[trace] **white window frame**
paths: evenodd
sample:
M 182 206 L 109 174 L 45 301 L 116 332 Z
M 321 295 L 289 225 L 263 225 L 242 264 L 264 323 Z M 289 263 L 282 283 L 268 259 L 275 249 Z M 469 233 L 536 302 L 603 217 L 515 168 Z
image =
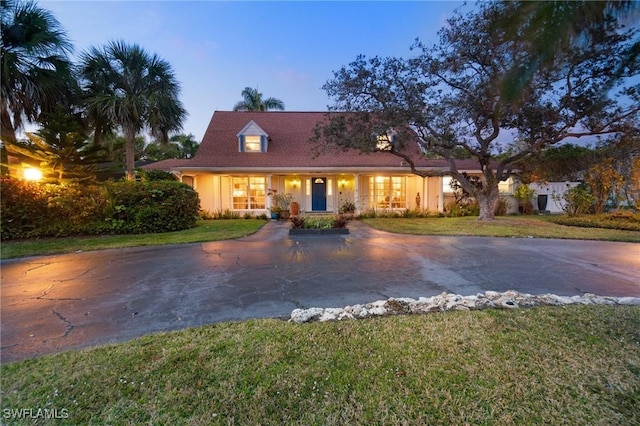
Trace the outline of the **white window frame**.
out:
M 231 192 L 230 197 L 233 210 L 249 211 L 256 210 L 265 210 L 266 206 L 266 177 L 258 176 L 235 176 L 231 178 Z

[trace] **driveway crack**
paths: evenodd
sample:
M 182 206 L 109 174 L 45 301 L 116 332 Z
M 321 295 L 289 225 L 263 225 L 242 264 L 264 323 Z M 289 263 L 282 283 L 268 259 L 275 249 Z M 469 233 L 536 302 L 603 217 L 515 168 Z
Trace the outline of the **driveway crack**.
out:
M 61 337 L 67 337 L 73 330 L 75 328 L 67 318 L 60 313 L 52 309 L 52 313 L 55 315 L 62 321 L 66 324 L 66 329 L 64 335 Z
M 40 296 L 33 297 L 30 299 L 39 300 L 64 301 L 72 300 L 81 301 L 85 299 L 83 298 L 62 298 L 46 297 L 51 289 L 56 285 L 52 285 L 47 288 L 43 292 Z

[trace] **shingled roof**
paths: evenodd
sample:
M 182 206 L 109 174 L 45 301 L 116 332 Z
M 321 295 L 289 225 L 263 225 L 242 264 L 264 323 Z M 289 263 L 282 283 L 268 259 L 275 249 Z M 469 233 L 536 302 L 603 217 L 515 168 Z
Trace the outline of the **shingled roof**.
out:
M 292 112 L 216 111 L 213 115 L 196 155 L 192 159 L 179 163 L 178 169 L 199 169 L 215 171 L 230 170 L 239 170 L 278 169 L 289 170 L 311 168 L 315 169 L 320 168 L 341 169 L 358 168 L 403 169 L 409 172 L 409 167 L 405 165 L 399 157 L 389 153 L 376 152 L 368 154 L 353 150 L 347 151 L 334 151 L 314 156 L 314 146 L 311 140 L 316 124 L 326 119 L 327 112 Z M 238 133 L 252 120 L 269 135 L 268 152 L 240 152 L 238 148 Z M 446 160 L 432 160 L 421 158 L 416 148 L 415 163 L 421 168 L 448 169 Z M 471 170 L 478 169 L 478 163 L 472 160 L 465 160 L 459 163 L 460 170 Z

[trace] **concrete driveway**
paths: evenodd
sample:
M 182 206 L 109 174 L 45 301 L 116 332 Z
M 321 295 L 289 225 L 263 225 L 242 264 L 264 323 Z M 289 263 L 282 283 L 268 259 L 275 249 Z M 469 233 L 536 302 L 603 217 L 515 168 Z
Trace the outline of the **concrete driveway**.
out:
M 123 341 L 154 332 L 172 330 L 215 322 L 270 317 L 287 317 L 294 308 L 337 307 L 395 297 L 433 296 L 444 292 L 471 295 L 489 290 L 505 291 L 510 289 L 532 294 L 549 293 L 572 295 L 591 293 L 606 296 L 640 296 L 640 244 L 566 240 L 417 236 L 391 234 L 375 230 L 355 220 L 349 226 L 352 234 L 340 236 L 289 236 L 285 222 L 270 222 L 256 234 L 239 240 L 147 248 L 132 248 L 10 260 L 1 262 L 1 362 L 8 362 L 66 350 Z

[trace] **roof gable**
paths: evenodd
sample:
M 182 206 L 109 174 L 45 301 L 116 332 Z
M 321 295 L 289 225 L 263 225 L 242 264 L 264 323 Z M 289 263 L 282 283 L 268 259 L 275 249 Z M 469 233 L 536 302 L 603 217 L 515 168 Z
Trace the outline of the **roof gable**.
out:
M 253 120 L 251 120 L 238 132 L 237 137 L 250 135 L 251 136 L 270 136 Z

